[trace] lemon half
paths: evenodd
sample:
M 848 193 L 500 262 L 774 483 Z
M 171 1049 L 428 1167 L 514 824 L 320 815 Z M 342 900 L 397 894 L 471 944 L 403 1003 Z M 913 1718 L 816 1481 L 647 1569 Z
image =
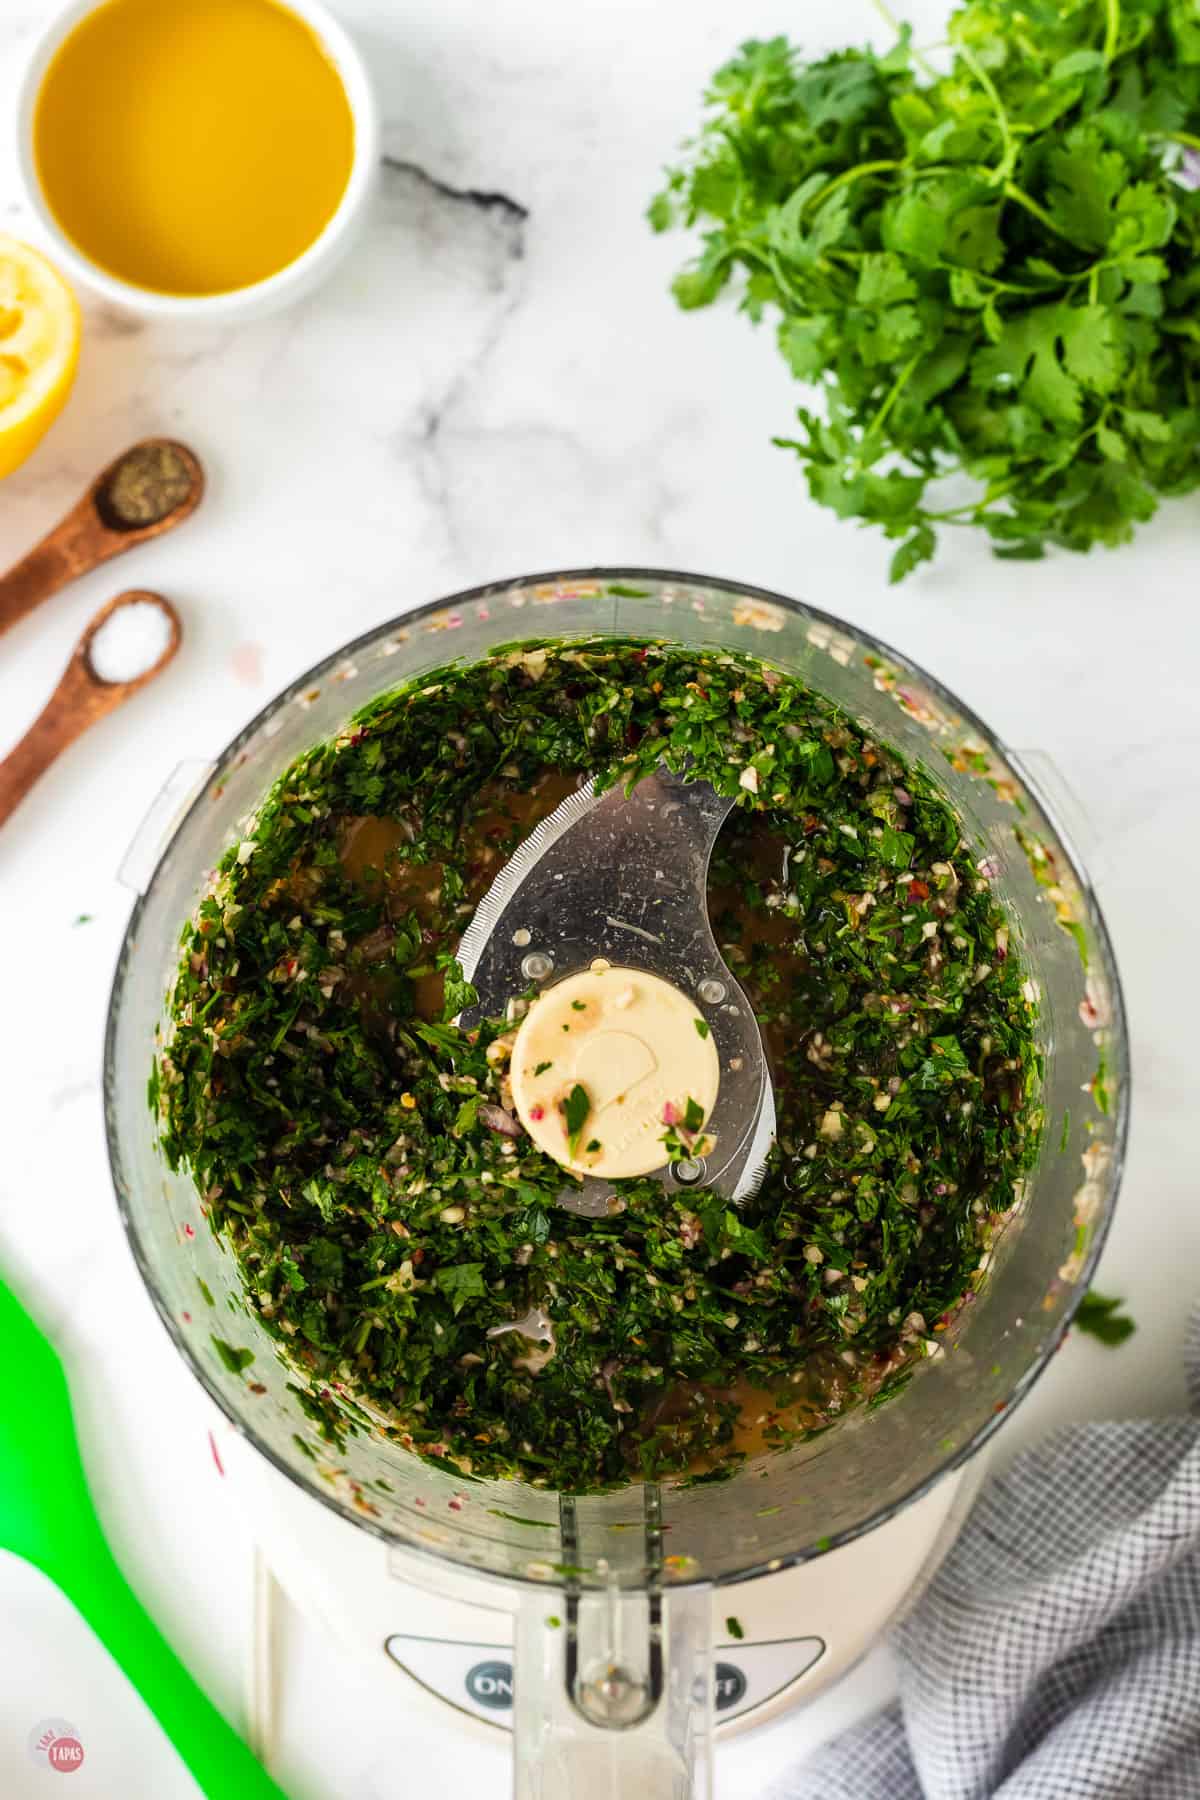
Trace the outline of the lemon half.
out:
M 27 459 L 64 406 L 76 373 L 81 335 L 79 307 L 70 288 L 51 264 L 32 247 L 0 233 L 0 479 L 9 474 Z

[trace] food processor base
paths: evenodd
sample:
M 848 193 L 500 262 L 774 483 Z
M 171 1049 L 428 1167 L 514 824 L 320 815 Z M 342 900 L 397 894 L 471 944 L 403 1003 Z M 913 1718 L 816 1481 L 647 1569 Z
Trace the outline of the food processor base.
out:
M 270 1573 L 299 1611 L 356 1656 L 385 1657 L 414 1692 L 444 1703 L 464 1726 L 490 1733 L 512 1729 L 514 1589 L 483 1575 L 385 1544 L 316 1503 L 286 1479 L 240 1436 L 231 1431 L 221 1449 L 231 1487 L 250 1520 Z M 715 1719 L 718 1742 L 814 1698 L 848 1672 L 872 1647 L 932 1573 L 956 1535 L 982 1478 L 984 1458 L 979 1455 L 884 1525 L 817 1560 L 716 1589 L 713 1596 Z M 272 1684 L 260 1675 L 271 1637 L 268 1605 L 260 1607 L 257 1690 L 265 1698 Z M 256 1737 L 270 1741 L 269 1721 L 259 1719 Z

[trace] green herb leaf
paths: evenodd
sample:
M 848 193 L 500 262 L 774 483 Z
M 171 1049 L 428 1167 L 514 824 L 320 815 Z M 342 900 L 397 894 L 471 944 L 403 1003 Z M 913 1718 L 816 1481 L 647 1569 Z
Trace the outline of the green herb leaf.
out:
M 248 1349 L 235 1347 L 223 1339 L 213 1335 L 211 1339 L 221 1361 L 229 1372 L 237 1375 L 254 1362 L 254 1353 Z
M 478 999 L 477 991 L 465 977 L 460 963 L 454 957 L 438 958 L 439 964 L 444 970 L 444 984 L 443 1021 L 448 1023 L 464 1011 L 474 1006 Z
M 551 1234 L 551 1216 L 545 1205 L 535 1203 L 513 1217 L 512 1228 L 514 1239 L 519 1243 L 528 1242 L 540 1247 L 547 1242 Z
M 483 1262 L 476 1261 L 445 1265 L 435 1270 L 434 1281 L 441 1292 L 451 1301 L 453 1312 L 457 1317 L 468 1299 L 484 1296 L 488 1291 L 483 1276 Z
M 455 1117 L 453 1129 L 455 1136 L 460 1137 L 471 1130 L 475 1125 L 482 1097 L 477 1094 L 469 1097 L 462 1102 Z
M 585 1086 L 576 1082 L 567 1096 L 563 1106 L 565 1126 L 568 1138 L 569 1151 L 572 1157 L 576 1155 L 582 1130 L 591 1111 L 591 1101 Z
M 1116 1347 L 1128 1339 L 1137 1329 L 1133 1320 L 1119 1311 L 1125 1303 L 1122 1299 L 1105 1296 L 1092 1289 L 1084 1296 L 1073 1322 L 1078 1330 L 1094 1337 L 1107 1347 Z
M 907 869 L 911 863 L 915 845 L 915 838 L 912 833 L 896 830 L 886 824 L 883 828 L 880 850 L 883 860 L 892 868 L 898 870 Z

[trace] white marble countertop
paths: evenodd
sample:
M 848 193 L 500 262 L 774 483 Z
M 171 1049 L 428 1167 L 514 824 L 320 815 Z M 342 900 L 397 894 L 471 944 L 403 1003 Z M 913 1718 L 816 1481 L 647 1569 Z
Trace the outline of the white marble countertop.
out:
M 322 654 L 403 608 L 482 579 L 551 567 L 632 561 L 743 578 L 834 608 L 926 662 L 1016 746 L 1047 750 L 1087 811 L 1099 884 L 1128 991 L 1137 1087 L 1128 1178 L 1101 1274 L 1103 1286 L 1128 1296 L 1140 1330 L 1117 1355 L 1073 1339 L 999 1441 L 1002 1456 L 1052 1421 L 1180 1407 L 1179 1350 L 1200 1252 L 1191 1131 L 1197 1006 L 1193 912 L 1200 881 L 1193 757 L 1197 755 L 1196 502 L 1169 504 L 1131 550 L 1029 566 L 997 563 L 968 538 L 898 593 L 886 587 L 886 546 L 809 503 L 795 464 L 768 440 L 789 427 L 795 397 L 769 337 L 726 309 L 682 317 L 666 292 L 684 243 L 652 238 L 641 216 L 662 162 L 695 121 L 702 84 L 740 37 L 803 27 L 814 48 L 878 30 L 866 0 L 743 0 L 735 11 L 715 0 L 606 0 L 602 3 L 346 0 L 339 8 L 368 51 L 383 101 L 387 163 L 377 215 L 364 241 L 329 285 L 288 315 L 235 330 L 183 334 L 88 307 L 81 376 L 63 419 L 0 496 L 0 561 L 12 560 L 72 502 L 92 472 L 138 435 L 166 431 L 188 439 L 209 466 L 210 496 L 187 529 L 64 593 L 5 638 L 0 664 L 0 754 L 34 716 L 96 605 L 126 584 L 162 587 L 185 615 L 186 646 L 167 676 L 60 761 L 0 836 L 5 1154 L 0 1178 L 0 1266 L 57 1339 L 70 1367 L 91 1477 L 111 1540 L 135 1584 L 198 1676 L 233 1718 L 240 1719 L 250 1544 L 209 1459 L 207 1403 L 164 1337 L 130 1262 L 111 1197 L 101 1130 L 99 1055 L 108 980 L 130 901 L 114 870 L 163 778 L 182 758 L 211 756 L 277 690 Z M 348 1666 L 296 1620 L 290 1622 L 280 1775 L 295 1800 L 392 1800 L 418 1767 L 394 1686 Z M 887 1659 L 876 1655 L 834 1699 L 719 1753 L 718 1791 L 748 1798 L 817 1735 L 888 1689 Z M 506 1794 L 504 1758 L 449 1734 L 437 1751 L 447 1784 Z M 8 74 L 49 4 L 9 0 L 0 19 L 0 68 Z M 3 229 L 32 234 L 6 165 L 0 168 Z M 924 0 L 906 9 L 931 38 L 944 7 Z

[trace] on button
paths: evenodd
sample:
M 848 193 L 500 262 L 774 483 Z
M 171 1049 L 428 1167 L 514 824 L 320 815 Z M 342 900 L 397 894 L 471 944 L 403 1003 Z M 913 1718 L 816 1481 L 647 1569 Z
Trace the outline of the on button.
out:
M 480 1662 L 472 1666 L 465 1678 L 465 1685 L 469 1696 L 478 1703 L 496 1710 L 510 1710 L 513 1703 L 513 1668 L 511 1663 L 496 1660 Z

